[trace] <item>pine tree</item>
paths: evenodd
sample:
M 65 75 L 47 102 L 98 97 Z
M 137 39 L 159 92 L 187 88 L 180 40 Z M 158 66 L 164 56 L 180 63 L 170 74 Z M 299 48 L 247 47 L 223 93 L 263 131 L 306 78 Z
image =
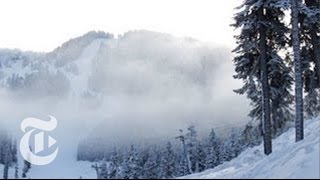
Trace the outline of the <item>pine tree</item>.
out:
M 230 152 L 231 159 L 232 159 L 238 156 L 244 149 L 244 144 L 242 140 L 241 142 L 241 135 L 239 131 L 235 129 L 232 129 L 231 133 L 228 139 L 229 149 L 230 147 L 231 153 Z
M 119 178 L 118 175 L 120 172 L 119 173 L 120 162 L 118 153 L 115 148 L 111 153 L 110 158 L 104 158 L 100 163 L 93 166 L 93 167 L 97 172 L 99 178 L 104 179 L 112 179 Z
M 271 136 L 281 130 L 286 122 L 292 118 L 290 111 L 290 105 L 292 102 L 292 96 L 290 93 L 292 83 L 292 79 L 290 75 L 291 71 L 284 57 L 279 55 L 281 50 L 285 50 L 288 39 L 286 35 L 288 29 L 284 22 L 284 10 L 288 8 L 288 4 L 287 0 L 245 0 L 243 4 L 239 7 L 241 11 L 235 15 L 235 22 L 234 27 L 241 28 L 241 33 L 236 37 L 238 45 L 234 51 L 237 55 L 234 59 L 236 75 L 233 78 L 244 80 L 244 86 L 234 92 L 241 94 L 246 94 L 251 101 L 252 110 L 250 111 L 249 116 L 259 121 L 264 139 L 265 153 L 269 155 L 272 151 Z
M 222 142 L 219 149 L 219 158 L 221 163 L 231 160 L 230 156 L 229 145 L 227 140 L 225 140 L 224 142 L 223 140 L 223 144 Z
M 318 83 L 317 83 L 320 87 L 320 38 L 318 34 L 320 33 L 320 1 L 318 0 L 305 0 L 305 6 L 301 5 L 304 8 L 299 12 L 304 14 L 305 21 L 303 22 L 305 23 L 300 26 L 305 26 L 305 31 L 306 29 L 310 37 L 310 42 L 312 45 L 312 52 L 314 60 L 315 70 L 317 76 L 316 77 Z
M 141 169 L 142 169 L 139 162 L 139 155 L 137 149 L 133 146 L 135 145 L 131 145 L 130 150 L 129 152 L 127 161 L 124 163 L 126 163 L 126 167 L 125 176 L 126 177 L 129 179 L 135 179 L 139 178 L 141 173 L 142 173 Z
M 166 179 L 170 178 L 174 178 L 175 176 L 175 163 L 176 159 L 174 151 L 171 143 L 169 141 L 166 146 L 165 150 L 161 159 L 160 174 L 160 178 Z
M 188 148 L 186 144 L 186 138 L 184 134 L 183 135 L 183 130 L 180 129 L 179 132 L 182 134 L 176 137 L 176 139 L 179 139 L 181 141 L 182 145 L 182 157 L 179 163 L 179 174 L 183 176 L 184 175 L 193 173 L 192 172 L 192 165 Z
M 254 125 L 253 126 L 254 121 L 250 121 L 245 127 L 243 131 L 242 132 L 241 137 L 243 141 L 243 145 L 246 147 L 252 147 L 258 145 L 262 142 L 261 130 L 258 129 L 261 127 Z
M 118 178 L 119 170 L 119 168 L 121 164 L 121 159 L 120 155 L 117 150 L 118 149 L 114 149 L 111 155 L 110 160 L 110 166 L 109 171 L 110 177 L 111 179 Z
M 178 157 L 179 161 L 177 164 L 177 168 L 178 166 L 177 171 L 178 169 L 177 175 L 180 176 L 184 176 L 190 174 L 191 174 L 190 171 L 189 167 L 188 169 L 188 164 L 187 160 L 184 155 L 181 155 L 179 159 Z
M 198 146 L 200 145 L 198 140 L 197 137 L 198 136 L 197 133 L 195 126 L 192 125 L 187 128 L 187 130 L 188 130 L 185 136 L 186 138 L 186 146 L 187 152 L 189 156 L 191 165 L 191 172 L 199 172 L 200 170 L 200 164 L 202 160 L 200 156 L 201 156 L 199 147 Z
M 196 172 L 201 172 L 205 170 L 206 164 L 206 153 L 204 149 L 204 146 L 199 140 L 196 147 L 196 152 L 195 156 L 196 162 L 196 168 L 195 166 Z
M 320 112 L 320 39 L 318 34 L 320 33 L 320 0 L 305 0 L 305 4 L 300 4 L 299 15 L 300 28 L 301 38 L 301 56 L 302 66 L 304 81 L 304 89 L 306 93 L 304 105 L 306 114 L 309 118 L 318 115 Z
M 216 136 L 216 135 L 213 129 L 212 129 L 209 135 L 209 137 L 207 145 L 206 156 L 206 160 L 205 167 L 206 169 L 213 168 L 218 165 L 220 164 L 220 143 Z
M 161 173 L 159 165 L 160 163 L 160 158 L 159 154 L 156 150 L 152 150 L 148 152 L 150 153 L 149 154 L 147 160 L 143 166 L 143 168 L 141 172 L 143 172 L 143 176 L 141 176 L 145 179 L 158 179 Z

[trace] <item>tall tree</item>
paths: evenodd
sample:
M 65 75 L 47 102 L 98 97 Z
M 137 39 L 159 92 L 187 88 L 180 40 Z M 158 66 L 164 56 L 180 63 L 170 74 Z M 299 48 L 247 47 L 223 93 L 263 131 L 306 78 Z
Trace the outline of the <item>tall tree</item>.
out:
M 198 140 L 197 138 L 198 134 L 194 125 L 192 125 L 187 128 L 187 130 L 188 130 L 185 136 L 186 138 L 186 146 L 187 152 L 190 158 L 191 167 L 192 173 L 195 172 L 199 172 L 199 166 L 200 160 L 198 152 L 198 144 L 199 146 Z
M 220 164 L 220 142 L 217 138 L 215 133 L 213 129 L 212 129 L 209 135 L 209 137 L 207 145 L 206 156 L 207 154 L 206 161 L 206 169 L 213 168 L 218 165 Z
M 270 103 L 269 84 L 268 77 L 267 56 L 267 52 L 266 31 L 266 25 L 262 23 L 259 26 L 259 41 L 260 61 L 261 75 L 260 75 L 262 87 L 262 98 L 263 120 L 264 128 L 263 126 L 264 142 L 264 151 L 267 155 L 271 153 L 272 151 L 271 127 L 271 120 Z M 265 19 L 265 10 L 262 5 L 258 10 L 258 16 L 263 22 Z
M 130 179 L 136 179 L 140 177 L 142 170 L 142 166 L 141 168 L 139 161 L 140 163 L 139 155 L 138 151 L 134 145 L 131 145 L 127 160 L 125 162 L 127 166 L 127 168 L 126 177 Z
M 299 11 L 299 16 L 301 39 L 301 57 L 303 74 L 304 82 L 304 88 L 306 95 L 304 101 L 305 104 L 304 107 L 307 117 L 317 116 L 320 112 L 320 39 L 318 34 L 320 33 L 320 0 L 305 0 L 305 3 L 301 4 Z
M 284 22 L 284 10 L 289 7 L 287 0 L 245 0 L 242 5 L 237 9 L 241 10 L 234 17 L 235 20 L 234 27 L 241 29 L 240 35 L 235 36 L 238 46 L 233 50 L 237 55 L 234 59 L 236 75 L 234 75 L 234 78 L 243 80 L 244 84 L 242 88 L 235 90 L 236 93 L 242 94 L 246 94 L 251 101 L 253 108 L 248 115 L 256 120 L 260 121 L 259 127 L 264 140 L 265 154 L 270 154 L 272 151 L 271 137 L 283 128 L 285 123 L 291 119 L 292 115 L 290 111 L 290 105 L 292 102 L 292 96 L 290 92 L 292 81 L 290 68 L 284 57 L 280 52 L 285 49 L 289 40 L 286 34 L 288 30 Z
M 168 179 L 169 178 L 174 178 L 175 172 L 175 161 L 176 159 L 172 144 L 169 141 L 167 144 L 161 160 L 160 173 L 160 178 Z
M 159 174 L 161 174 L 161 169 L 159 168 L 160 160 L 158 151 L 155 149 L 153 150 L 149 150 L 148 158 L 143 166 L 143 170 L 142 171 L 143 175 L 142 178 L 145 179 L 155 179 L 159 178 Z
M 181 129 L 178 131 L 182 134 L 176 137 L 176 139 L 179 139 L 181 141 L 182 145 L 182 151 L 183 157 L 180 162 L 179 167 L 179 169 L 180 173 L 178 174 L 184 173 L 185 173 L 187 170 L 190 175 L 192 172 L 192 165 L 189 152 L 188 153 L 188 149 L 186 143 L 186 138 L 184 134 L 183 135 L 183 130 Z M 184 175 L 186 174 L 182 174 Z
M 302 140 L 304 135 L 303 128 L 303 85 L 302 72 L 302 68 L 300 50 L 300 41 L 299 20 L 299 5 L 301 4 L 300 0 L 291 0 L 291 7 L 292 35 L 293 52 L 294 56 L 295 82 L 295 98 L 296 118 L 295 122 L 296 136 L 296 141 L 298 141 Z
M 320 38 L 318 34 L 320 33 L 320 0 L 305 0 L 306 10 L 304 12 L 306 16 L 307 20 L 309 24 L 309 28 L 310 38 L 313 49 L 313 53 L 315 66 L 315 70 L 317 75 L 318 84 L 320 85 Z

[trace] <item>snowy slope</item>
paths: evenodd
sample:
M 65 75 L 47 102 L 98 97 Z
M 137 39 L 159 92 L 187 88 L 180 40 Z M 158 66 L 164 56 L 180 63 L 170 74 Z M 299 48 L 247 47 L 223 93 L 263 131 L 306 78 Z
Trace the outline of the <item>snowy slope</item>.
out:
M 295 132 L 294 127 L 273 141 L 273 153 L 267 157 L 263 153 L 263 145 L 247 149 L 236 158 L 229 162 L 227 162 L 213 169 L 205 171 L 201 173 L 189 175 L 183 178 L 201 178 L 205 179 L 218 178 L 288 178 L 320 178 L 320 136 L 320 117 L 313 119 L 305 122 L 305 138 L 302 142 L 295 143 Z

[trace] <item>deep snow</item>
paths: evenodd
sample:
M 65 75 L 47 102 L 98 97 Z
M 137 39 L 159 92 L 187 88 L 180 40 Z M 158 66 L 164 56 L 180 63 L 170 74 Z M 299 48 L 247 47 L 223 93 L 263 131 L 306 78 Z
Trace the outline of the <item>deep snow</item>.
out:
M 262 145 L 247 149 L 236 158 L 213 169 L 207 170 L 201 173 L 193 174 L 182 178 L 210 179 L 215 178 L 249 178 L 247 179 L 256 178 L 292 178 L 296 179 L 303 178 L 320 178 L 320 123 L 320 117 L 305 121 L 305 137 L 303 141 L 295 143 L 295 130 L 293 127 L 279 137 L 273 140 L 273 153 L 268 156 L 264 155 Z

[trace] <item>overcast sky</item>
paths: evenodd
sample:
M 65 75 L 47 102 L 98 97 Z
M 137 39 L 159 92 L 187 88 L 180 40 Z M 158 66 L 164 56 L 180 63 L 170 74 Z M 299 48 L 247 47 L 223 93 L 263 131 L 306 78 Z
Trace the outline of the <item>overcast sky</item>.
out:
M 23 50 L 44 51 L 50 51 L 69 39 L 75 37 L 79 36 L 91 30 L 100 30 L 116 34 L 121 34 L 129 30 L 142 29 L 168 33 L 181 37 L 186 36 L 201 40 L 225 45 L 232 46 L 234 42 L 233 37 L 233 28 L 228 25 L 232 23 L 233 9 L 241 2 L 236 0 L 225 0 L 221 1 L 215 0 L 0 0 L 0 48 L 18 48 Z

